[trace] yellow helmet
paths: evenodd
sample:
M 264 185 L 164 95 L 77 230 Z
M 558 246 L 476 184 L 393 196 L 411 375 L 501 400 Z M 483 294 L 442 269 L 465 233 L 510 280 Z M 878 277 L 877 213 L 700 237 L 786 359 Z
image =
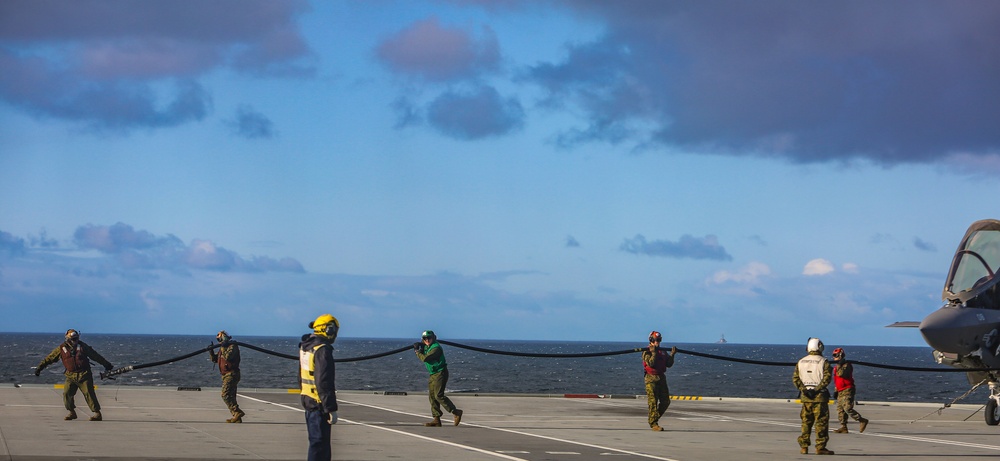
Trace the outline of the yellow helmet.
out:
M 338 320 L 333 316 L 329 314 L 323 314 L 318 317 L 312 322 L 310 322 L 309 327 L 313 329 L 314 333 L 332 338 L 336 338 L 340 326 Z

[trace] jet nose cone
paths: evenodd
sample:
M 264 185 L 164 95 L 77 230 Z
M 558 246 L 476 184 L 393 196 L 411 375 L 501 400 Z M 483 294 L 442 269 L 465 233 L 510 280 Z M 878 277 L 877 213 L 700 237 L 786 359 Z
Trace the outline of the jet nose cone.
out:
M 976 309 L 945 306 L 930 314 L 921 322 L 919 329 L 926 342 L 937 351 L 966 355 L 978 349 L 974 339 L 976 335 L 976 325 L 982 321 L 976 318 Z

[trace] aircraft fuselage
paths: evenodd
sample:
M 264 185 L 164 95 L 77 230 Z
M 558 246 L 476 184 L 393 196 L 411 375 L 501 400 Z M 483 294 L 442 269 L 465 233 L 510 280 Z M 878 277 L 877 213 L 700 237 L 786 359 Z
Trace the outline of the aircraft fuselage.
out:
M 977 359 L 982 361 L 982 365 L 971 365 L 975 367 L 1000 367 L 1000 359 L 997 352 L 1000 345 L 1000 310 L 964 307 L 960 305 L 949 304 L 933 312 L 921 322 L 919 329 L 927 344 L 940 352 L 966 357 L 973 362 Z

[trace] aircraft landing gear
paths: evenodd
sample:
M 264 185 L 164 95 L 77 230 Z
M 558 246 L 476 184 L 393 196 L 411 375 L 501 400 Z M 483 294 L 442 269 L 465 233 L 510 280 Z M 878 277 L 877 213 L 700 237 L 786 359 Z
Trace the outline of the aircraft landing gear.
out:
M 1000 424 L 1000 383 L 993 381 L 989 382 L 990 395 L 985 408 L 985 419 L 987 424 L 993 426 Z

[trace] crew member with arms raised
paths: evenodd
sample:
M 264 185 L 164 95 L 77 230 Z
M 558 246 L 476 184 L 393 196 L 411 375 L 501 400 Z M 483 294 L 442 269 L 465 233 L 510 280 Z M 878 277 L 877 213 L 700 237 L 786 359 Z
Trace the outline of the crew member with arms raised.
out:
M 642 352 L 644 372 L 644 384 L 647 395 L 648 409 L 648 423 L 653 431 L 664 431 L 658 422 L 670 405 L 670 396 L 665 371 L 674 364 L 674 357 L 677 351 L 676 347 L 671 347 L 669 354 L 659 347 L 663 336 L 657 331 L 652 331 L 649 336 L 649 344 L 648 349 Z
M 231 343 L 232 337 L 223 329 L 218 332 L 216 339 L 220 343 L 218 355 L 213 349 L 209 349 L 210 361 L 217 364 L 222 378 L 222 399 L 233 416 L 225 421 L 229 423 L 241 423 L 245 414 L 240 408 L 237 401 L 238 384 L 241 378 L 240 367 L 240 351 L 238 345 Z
M 308 324 L 314 333 L 303 335 L 299 345 L 301 402 L 305 412 L 309 441 L 308 461 L 328 461 L 332 458 L 331 435 L 331 426 L 337 423 L 338 417 L 337 412 L 338 408 L 335 384 L 335 362 L 333 356 L 333 345 L 339 331 L 339 321 L 331 314 L 324 314 Z
M 454 426 L 459 426 L 464 411 L 456 408 L 452 401 L 445 394 L 445 390 L 449 376 L 447 365 L 442 347 L 437 341 L 434 331 L 428 330 L 422 333 L 421 342 L 414 343 L 414 350 L 417 356 L 424 364 L 429 374 L 429 398 L 433 420 L 423 424 L 429 427 L 438 427 L 442 426 L 440 418 L 443 414 L 441 407 L 453 415 Z
M 833 455 L 834 452 L 826 448 L 829 438 L 829 413 L 828 402 L 831 397 L 827 388 L 831 382 L 832 378 L 831 366 L 822 355 L 824 344 L 817 338 L 809 338 L 807 345 L 808 354 L 798 362 L 793 375 L 793 383 L 800 392 L 800 399 L 802 406 L 800 417 L 802 421 L 801 428 L 801 434 L 798 438 L 801 454 L 807 454 L 813 426 L 815 425 L 817 435 L 815 446 L 817 455 Z
M 69 413 L 63 420 L 70 420 L 77 419 L 74 398 L 78 389 L 83 390 L 83 395 L 92 413 L 90 421 L 102 421 L 101 407 L 96 394 L 90 360 L 94 360 L 109 370 L 113 368 L 112 364 L 87 344 L 81 341 L 79 332 L 73 329 L 68 329 L 65 335 L 65 341 L 57 347 L 39 363 L 35 370 L 35 375 L 39 376 L 42 370 L 49 365 L 60 359 L 65 367 L 65 380 L 63 396 L 64 404 Z

